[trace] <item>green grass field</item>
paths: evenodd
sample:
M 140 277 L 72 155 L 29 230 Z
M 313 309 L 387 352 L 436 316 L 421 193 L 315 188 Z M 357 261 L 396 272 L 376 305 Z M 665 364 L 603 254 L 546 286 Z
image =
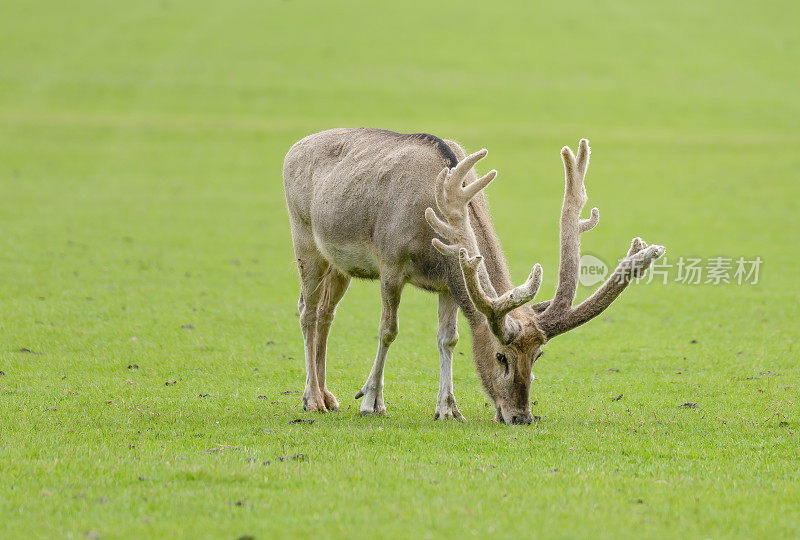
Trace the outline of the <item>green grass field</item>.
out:
M 7 2 L 0 8 L 0 538 L 243 537 L 512 537 L 795 538 L 800 536 L 799 290 L 800 8 L 796 2 L 663 2 L 475 3 L 235 2 Z M 314 415 L 302 412 L 303 350 L 296 309 L 299 290 L 282 190 L 281 163 L 292 142 L 329 127 L 363 125 L 456 138 L 469 150 L 491 150 L 479 167 L 501 171 L 489 191 L 495 223 L 515 281 L 521 282 L 535 261 L 544 265 L 543 300 L 553 294 L 558 264 L 558 214 L 564 185 L 559 149 L 589 137 L 594 155 L 587 179 L 590 203 L 601 208 L 601 225 L 583 238 L 583 250 L 614 265 L 636 235 L 668 247 L 667 258 L 762 257 L 758 284 L 691 285 L 670 281 L 632 286 L 603 316 L 547 345 L 532 390 L 532 410 L 541 420 L 526 428 L 495 424 L 470 358 L 468 326 L 462 324 L 454 365 L 456 398 L 469 423 L 433 422 L 438 382 L 435 296 L 407 288 L 401 306 L 400 335 L 390 351 L 386 375 L 387 418 L 361 418 L 354 398 L 374 358 L 380 304 L 376 282 L 354 282 L 340 306 L 329 344 L 328 383 L 343 405 L 338 414 Z

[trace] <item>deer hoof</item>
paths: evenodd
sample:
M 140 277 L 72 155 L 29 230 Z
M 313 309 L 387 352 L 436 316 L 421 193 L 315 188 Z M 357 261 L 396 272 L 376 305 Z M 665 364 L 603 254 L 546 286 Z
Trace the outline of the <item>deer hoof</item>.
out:
M 454 397 L 451 395 L 446 398 L 438 402 L 434 416 L 434 420 L 444 419 L 442 420 L 453 419 L 462 422 L 467 421 L 459 411 L 456 405 Z
M 382 416 L 386 414 L 386 410 L 382 394 L 382 387 L 376 386 L 365 385 L 359 393 L 357 398 L 364 397 L 360 407 L 360 413 L 363 415 L 369 415 Z
M 322 390 L 323 400 L 324 404 L 328 411 L 336 411 L 339 409 L 339 405 L 338 401 L 334 395 L 326 388 Z
M 326 412 L 327 410 L 322 394 L 318 390 L 315 392 L 306 390 L 303 395 L 302 401 L 303 409 L 310 412 Z
M 363 416 L 386 416 L 386 409 L 384 405 L 381 408 L 375 407 L 371 410 L 366 410 L 362 407 L 359 413 Z

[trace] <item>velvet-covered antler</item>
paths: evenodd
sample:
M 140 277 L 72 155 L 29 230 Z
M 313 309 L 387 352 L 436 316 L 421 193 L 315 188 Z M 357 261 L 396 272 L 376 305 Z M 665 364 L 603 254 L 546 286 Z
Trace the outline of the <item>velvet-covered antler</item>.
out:
M 622 260 L 608 280 L 587 299 L 576 307 L 572 307 L 577 288 L 580 269 L 580 234 L 592 229 L 599 222 L 599 210 L 593 207 L 589 219 L 581 219 L 580 214 L 587 201 L 584 179 L 589 163 L 590 150 L 587 139 L 580 139 L 577 159 L 569 147 L 564 147 L 561 152 L 564 165 L 566 185 L 561 214 L 560 231 L 560 263 L 557 290 L 551 301 L 535 305 L 537 324 L 549 339 L 583 324 L 606 309 L 628 285 L 634 277 L 640 277 L 654 260 L 662 256 L 666 250 L 663 246 L 649 246 L 639 238 L 634 238 L 626 258 Z
M 484 292 L 478 276 L 478 269 L 483 261 L 481 256 L 470 257 L 465 249 L 461 249 L 459 253 L 459 261 L 468 291 L 478 310 L 486 316 L 493 333 L 504 343 L 512 342 L 519 329 L 513 320 L 506 317 L 509 312 L 525 304 L 535 297 L 541 284 L 542 276 L 542 267 L 537 263 L 533 268 L 526 282 L 505 293 L 498 297 L 492 297 Z
M 494 169 L 484 176 L 465 185 L 465 179 L 476 163 L 487 155 L 488 151 L 484 149 L 465 158 L 452 169 L 443 169 L 437 178 L 435 201 L 441 217 L 430 207 L 425 212 L 426 219 L 435 232 L 449 242 L 445 243 L 437 238 L 432 239 L 433 246 L 445 255 L 459 253 L 459 261 L 469 295 L 478 310 L 485 315 L 494 334 L 504 343 L 512 342 L 520 329 L 506 316 L 510 311 L 528 302 L 535 296 L 541 282 L 541 265 L 535 265 L 528 279 L 524 284 L 509 291 L 499 297 L 491 283 L 485 266 L 482 262 L 474 232 L 469 222 L 468 203 L 496 177 L 497 173 Z

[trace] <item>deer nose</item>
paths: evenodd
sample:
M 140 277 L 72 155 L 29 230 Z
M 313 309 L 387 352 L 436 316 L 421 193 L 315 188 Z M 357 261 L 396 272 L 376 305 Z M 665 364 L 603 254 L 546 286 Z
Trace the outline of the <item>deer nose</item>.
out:
M 512 424 L 519 424 L 530 425 L 532 421 L 532 415 L 529 413 L 522 415 L 518 415 L 512 416 Z

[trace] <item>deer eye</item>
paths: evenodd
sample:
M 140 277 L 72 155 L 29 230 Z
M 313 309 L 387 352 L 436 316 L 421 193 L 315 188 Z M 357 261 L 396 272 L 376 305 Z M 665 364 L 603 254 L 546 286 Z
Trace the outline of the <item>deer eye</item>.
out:
M 502 353 L 497 353 L 496 357 L 499 363 L 501 363 L 505 368 L 505 376 L 508 376 L 509 372 L 509 368 L 508 363 L 506 356 Z

